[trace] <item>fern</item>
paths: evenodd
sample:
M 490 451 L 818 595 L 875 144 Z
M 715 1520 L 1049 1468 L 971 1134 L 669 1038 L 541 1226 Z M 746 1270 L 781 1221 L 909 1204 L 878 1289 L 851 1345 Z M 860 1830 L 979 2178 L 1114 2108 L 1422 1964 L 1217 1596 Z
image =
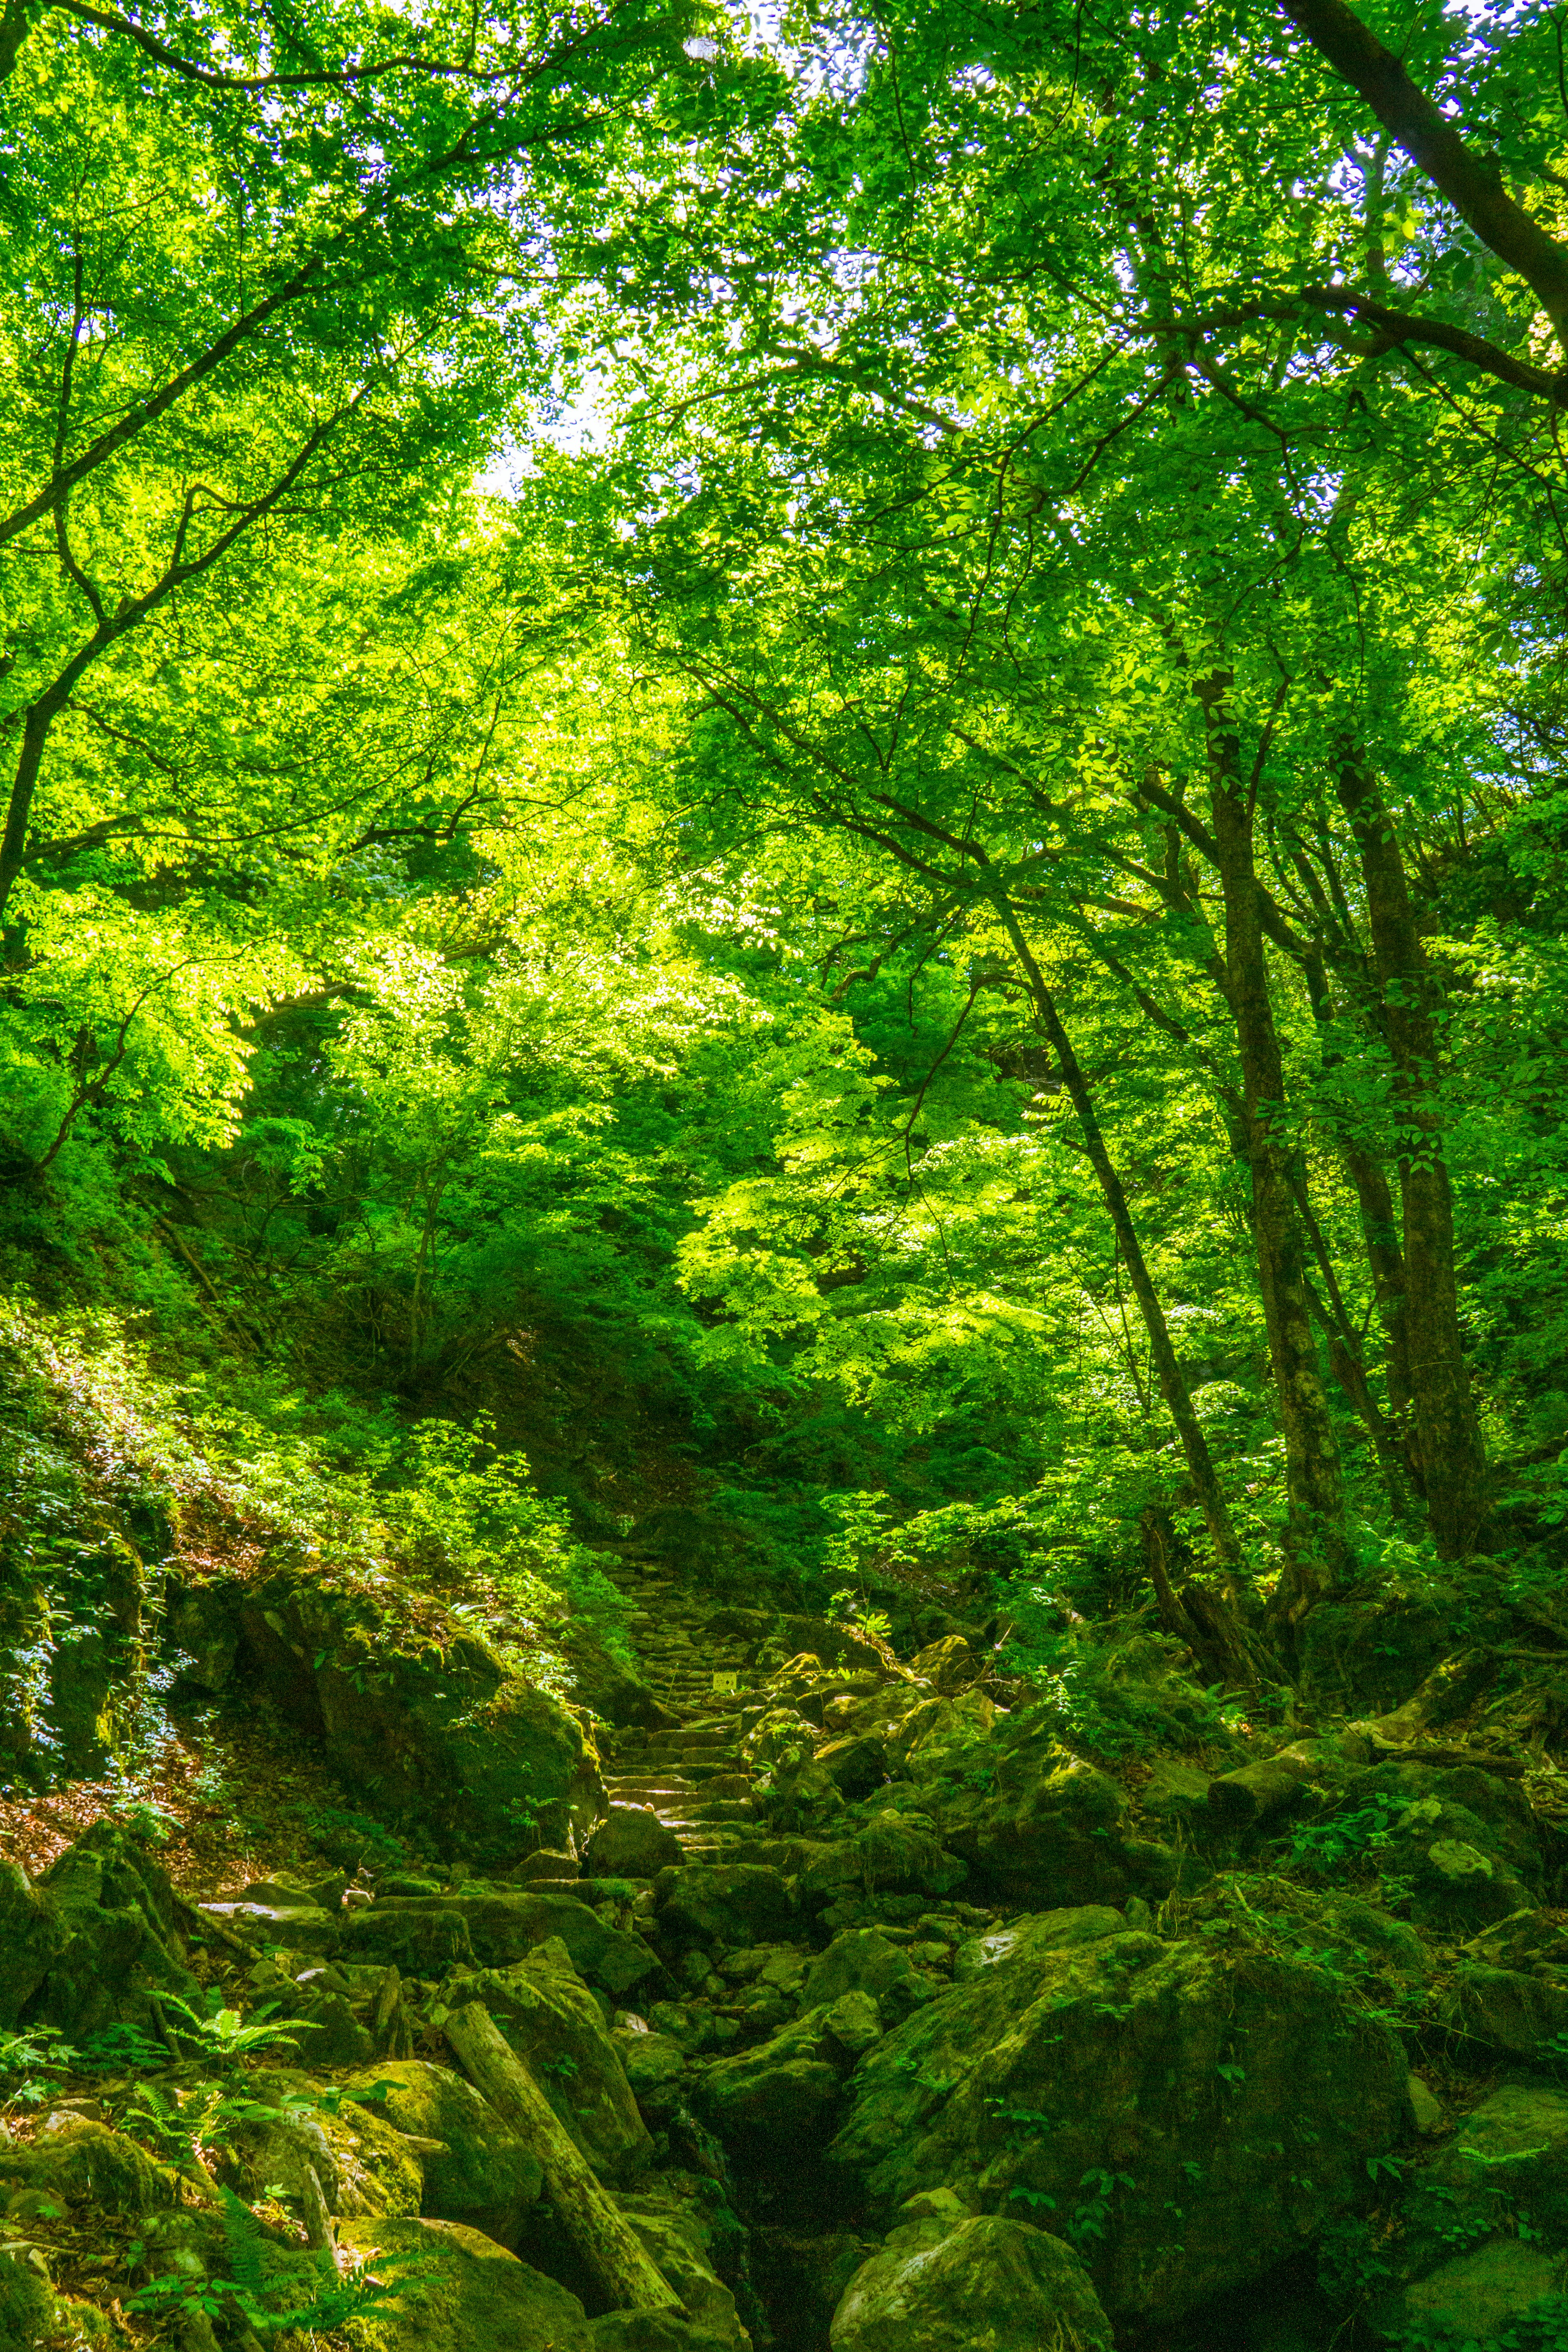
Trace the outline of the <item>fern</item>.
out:
M 232 2287 L 242 2300 L 259 2306 L 268 2289 L 262 2253 L 267 2242 L 261 2225 L 250 2207 L 229 2189 L 220 2189 L 222 2223 L 228 2256 Z

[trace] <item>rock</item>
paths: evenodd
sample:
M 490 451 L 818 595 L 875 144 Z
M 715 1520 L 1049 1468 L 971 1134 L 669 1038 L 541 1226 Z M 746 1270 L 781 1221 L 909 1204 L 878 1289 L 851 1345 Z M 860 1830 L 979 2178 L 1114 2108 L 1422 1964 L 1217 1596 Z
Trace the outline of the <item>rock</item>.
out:
M 1116 1782 L 1057 1743 L 1047 1724 L 1032 1715 L 1020 1722 L 1014 1718 L 986 1748 L 989 1787 L 960 1787 L 942 1805 L 945 1844 L 976 1869 L 984 1882 L 1005 1900 L 1041 1908 L 1067 1904 L 1123 1903 L 1131 1893 L 1159 1900 L 1174 1886 L 1176 1858 L 1166 1850 L 1130 1837 L 1127 1801 Z
M 1302 1622 L 1300 1643 L 1301 1687 L 1310 1703 L 1333 1709 L 1373 1712 L 1396 1706 L 1444 1657 L 1452 1641 L 1452 1615 L 1443 1606 L 1396 1603 L 1381 1595 L 1375 1601 L 1321 1601 Z
M 339 1917 L 314 1905 L 245 1899 L 206 1901 L 197 1906 L 200 1914 L 263 1947 L 281 1947 L 291 1951 L 325 1955 L 336 1952 L 343 1928 Z
M 1494 2195 L 1501 2203 L 1526 2210 L 1533 2227 L 1560 2241 L 1568 2231 L 1568 2091 L 1540 2083 L 1505 2084 L 1458 2122 L 1453 2139 L 1436 2153 L 1422 2176 L 1423 2182 L 1448 2189 L 1463 2199 L 1477 2200 Z
M 972 1684 L 983 1670 L 982 1662 L 976 1658 L 963 1636 L 952 1635 L 928 1644 L 918 1652 L 910 1661 L 910 1672 L 927 1680 L 938 1693 L 950 1697 Z
M 565 1645 L 574 1701 L 617 1727 L 635 1727 L 656 1729 L 675 1727 L 679 1718 L 660 1702 L 649 1685 L 579 1625 L 570 1632 Z
M 1142 1792 L 1142 1810 L 1163 1822 L 1175 1822 L 1194 1828 L 1209 1821 L 1207 1797 L 1213 1776 L 1177 1759 L 1161 1757 L 1152 1760 L 1150 1777 Z
M 180 1587 L 171 1582 L 166 1597 L 163 1630 L 164 1649 L 174 1654 L 180 1685 L 214 1694 L 226 1687 L 233 1678 L 240 1638 L 237 1588 L 212 1586 Z
M 322 2068 L 363 2064 L 374 2053 L 374 2041 L 370 2032 L 357 2020 L 346 1996 L 331 1990 L 318 1993 L 300 2010 L 299 2021 L 304 2029 L 299 2036 L 299 2046 L 304 2062 Z
M 21 1866 L 8 1857 L 0 1857 L 0 2026 L 12 2030 L 67 1946 L 70 1932 L 48 1899 L 31 1885 Z
M 1071 1906 L 1026 1917 L 963 1941 L 955 1952 L 953 1972 L 955 1983 L 968 1982 L 1004 1962 L 1041 1951 L 1068 1948 L 1124 1932 L 1128 1924 L 1123 1915 L 1107 1906 Z
M 1415 1882 L 1411 1907 L 1417 1921 L 1447 1932 L 1474 1930 L 1507 1917 L 1531 1904 L 1540 1887 L 1539 1862 L 1534 1856 L 1528 1883 L 1500 1849 L 1516 1843 L 1463 1806 L 1428 1795 L 1410 1805 L 1393 1828 L 1384 1853 L 1384 1867 Z
M 348 1916 L 341 1948 L 362 1963 L 374 1962 L 397 1967 L 404 1975 L 437 1980 L 454 1966 L 474 1964 L 475 1955 L 466 1916 L 457 1906 L 448 1907 L 440 1898 L 393 1897 L 355 1910 Z
M 896 2008 L 910 2005 L 906 1997 L 915 1972 L 905 1951 L 875 1929 L 853 1929 L 841 1932 L 808 1967 L 802 1990 L 807 2006 L 830 2005 L 847 1993 L 859 1990 Z
M 632 2091 L 639 2102 L 666 2088 L 687 2071 L 687 2055 L 677 2042 L 666 2035 L 646 2030 L 639 2032 L 616 2032 L 612 2037 Z
M 428 2270 L 358 2326 L 379 2352 L 593 2352 L 583 2306 L 576 2297 L 477 2231 L 437 2219 L 351 2221 L 339 2225 L 339 2243 L 360 2263 L 374 2269 L 374 2255 L 403 2254 L 424 2258 Z
M 353 2217 L 414 2217 L 421 2210 L 422 2168 L 399 2129 L 374 2107 L 348 2100 L 333 2109 L 321 2102 L 318 2085 L 307 2075 L 275 2074 L 258 2079 L 270 2114 L 256 2114 L 235 2124 L 231 2144 L 241 2178 L 230 2183 L 252 2199 L 275 2187 L 300 2216 L 310 2210 L 308 2173 L 313 2172 L 331 2214 Z
M 65 2110 L 45 2117 L 30 2147 L 0 2145 L 0 2179 L 8 2186 L 5 2201 L 7 2222 L 19 2227 L 44 2210 L 90 2204 L 100 2210 L 137 2221 L 174 2207 L 177 2199 L 176 2177 L 165 2167 L 155 2164 L 135 2142 L 99 2122 Z M 0 2347 L 7 2340 L 0 2331 Z
M 58 1857 L 34 1890 L 56 1923 L 47 1931 L 40 1927 L 37 1907 L 12 1885 L 2 1898 L 21 1930 L 18 1955 L 4 1963 L 15 1986 L 30 1975 L 47 1947 L 51 1955 L 47 1973 L 26 1998 L 27 2021 L 54 2024 L 74 2043 L 116 2021 L 136 2022 L 148 2032 L 156 2031 L 147 1997 L 167 1991 L 200 2010 L 201 1989 L 185 1965 L 174 1892 L 166 1875 L 130 1831 L 104 1818 Z
M 447 1896 L 437 1902 L 399 1900 L 375 1904 L 352 1916 L 345 1929 L 343 1953 L 396 1959 L 406 1939 L 468 1940 L 459 1957 L 500 1969 L 515 1963 L 552 1936 L 561 1938 L 580 1973 L 619 1996 L 658 1969 L 658 1960 L 638 1937 L 603 1922 L 585 1902 L 567 1894 L 490 1891 Z M 396 1960 L 408 1973 L 426 1977 L 444 1971 Z M 418 1924 L 433 1920 L 462 1923 L 432 1929 Z
M 1371 1904 L 1351 1896 L 1334 1896 L 1323 1903 L 1321 1933 L 1340 1944 L 1365 1952 L 1368 1958 L 1407 1978 L 1424 1979 L 1430 1974 L 1431 1963 L 1426 1948 L 1414 1928 Z M 1298 1928 L 1303 1942 L 1320 1941 L 1320 1931 L 1301 1926 Z
M 615 2042 L 595 1995 L 574 1971 L 526 1962 L 508 1969 L 453 1978 L 443 1991 L 448 2008 L 457 2009 L 470 1998 L 483 2001 L 500 2030 L 549 2099 L 560 2119 L 603 2178 L 617 2179 L 645 2169 L 654 2151 Z
M 874 1736 L 865 1735 L 830 1741 L 817 1751 L 815 1760 L 816 1768 L 826 1774 L 845 1800 L 854 1801 L 869 1796 L 888 1779 L 887 1754 L 883 1742 Z
M 1082 2262 L 1062 2240 L 1016 2220 L 980 2217 L 913 2219 L 891 2232 L 881 2251 L 855 2273 L 832 2321 L 831 2352 L 1038 2352 L 1050 2344 L 1075 2346 L 1081 2352 L 1113 2352 L 1110 2328 Z
M 1332 1767 L 1332 1759 L 1323 1752 L 1329 1743 L 1302 1740 L 1266 1759 L 1258 1760 L 1211 1780 L 1206 1794 L 1210 1819 L 1226 1829 L 1243 1830 L 1293 1810 L 1305 1801 L 1310 1785 L 1322 1781 Z
M 516 1880 L 571 1878 L 577 1876 L 580 1865 L 571 1854 L 541 1848 L 528 1855 L 511 1868 L 508 1875 Z
M 720 2137 L 745 2161 L 764 2171 L 789 2173 L 824 2147 L 834 2129 L 842 2077 L 854 2059 L 835 2039 L 829 2028 L 830 2008 L 815 2008 L 752 2050 L 711 2063 L 694 2086 L 694 2103 Z
M 498 1653 L 454 1618 L 442 1626 L 439 1645 L 425 1632 L 402 1641 L 374 1598 L 336 1589 L 320 1575 L 289 1571 L 242 1589 L 240 1665 L 291 1722 L 322 1743 L 327 1761 L 367 1808 L 395 1825 L 417 1826 L 445 1858 L 508 1865 L 542 1843 L 576 1852 L 606 1806 L 597 1758 L 577 1720 L 558 1700 L 511 1675 Z M 427 1626 L 433 1603 L 421 1599 L 421 1623 Z
M 1336 2214 L 1368 2196 L 1367 2159 L 1388 2151 L 1404 2129 L 1405 2061 L 1395 2035 L 1362 2016 L 1321 1972 L 1246 1947 L 1223 1951 L 1130 1931 L 1061 1948 L 1028 1945 L 932 2000 L 867 2053 L 850 2079 L 851 2110 L 830 2155 L 885 2210 L 917 2190 L 948 2184 L 1007 2214 L 1017 2201 L 1051 2199 L 1056 2228 L 1082 2240 L 1098 2294 L 1115 2321 L 1157 2311 L 1163 2321 L 1265 2273 Z
M 679 1939 L 725 1948 L 753 1944 L 783 1935 L 792 1923 L 794 1907 L 784 1879 L 776 1869 L 751 1864 L 689 1864 L 661 1870 L 656 1882 L 656 1903 L 661 1927 Z
M 1490 2345 L 1542 2298 L 1561 2294 L 1568 2267 L 1562 2254 L 1501 2235 L 1470 2252 L 1452 2258 L 1395 2294 L 1378 2299 L 1373 2313 L 1379 2328 L 1407 2342 L 1482 2347 Z
M 846 1798 L 828 1771 L 814 1759 L 788 1772 L 781 1766 L 773 1783 L 759 1791 L 758 1805 L 771 1827 L 787 1835 L 819 1840 L 832 1839 L 840 1833 L 845 1815 Z
M 1448 2010 L 1452 2021 L 1478 2041 L 1521 2058 L 1537 2059 L 1543 2046 L 1568 2033 L 1568 1990 L 1521 1972 L 1469 1963 L 1457 1969 Z
M 616 2313 L 589 2323 L 595 2352 L 751 2352 L 751 2340 L 739 2320 L 732 2295 L 713 2267 L 709 2231 L 696 2209 L 666 2194 L 621 2195 L 616 2201 L 656 2265 L 682 2299 L 684 2314 Z
M 868 1991 L 853 1989 L 843 1993 L 826 2009 L 825 2032 L 851 2065 L 882 2036 L 882 2021 L 878 2001 Z
M 363 2070 L 346 2085 L 349 2091 L 378 2095 L 370 2108 L 405 2135 L 440 2144 L 442 2153 L 424 2152 L 417 2158 L 423 2180 L 419 2210 L 427 2216 L 462 2224 L 506 2245 L 514 2244 L 523 2214 L 541 2194 L 542 2177 L 537 2158 L 467 2079 L 445 2067 L 416 2060 L 394 2060 Z
M 18 2251 L 0 2248 L 0 2352 L 42 2352 L 42 2347 L 58 2340 L 58 2306 L 47 2277 L 29 2266 L 25 2250 Z
M 654 1878 L 659 1871 L 680 1863 L 683 1852 L 679 1835 L 661 1822 L 656 1810 L 648 1806 L 612 1803 L 607 1819 L 595 1829 L 584 1853 L 584 1868 L 595 1874 L 633 1878 Z
M 959 1857 L 942 1848 L 930 1817 L 883 1807 L 854 1836 L 830 1847 L 801 1874 L 798 1884 L 802 1904 L 817 1910 L 848 1894 L 880 1892 L 896 1895 L 944 1895 L 964 1883 L 968 1868 Z
M 1441 2103 L 1421 2077 L 1412 2074 L 1406 2084 L 1408 2114 L 1412 2127 L 1422 2136 L 1432 2136 L 1444 2130 L 1447 2126 L 1447 2114 Z
M 747 1763 L 755 1770 L 794 1772 L 810 1760 L 814 1752 L 814 1726 L 795 1707 L 773 1706 L 765 1710 L 745 1734 L 741 1750 Z

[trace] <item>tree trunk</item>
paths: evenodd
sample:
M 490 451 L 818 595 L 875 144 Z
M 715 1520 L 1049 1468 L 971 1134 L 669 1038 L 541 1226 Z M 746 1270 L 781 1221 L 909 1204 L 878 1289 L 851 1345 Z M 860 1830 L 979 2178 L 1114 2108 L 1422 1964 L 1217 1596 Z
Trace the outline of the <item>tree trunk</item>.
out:
M 1411 1412 L 1421 1482 L 1438 1555 L 1454 1559 L 1471 1549 L 1487 1512 L 1487 1464 L 1463 1355 L 1457 1307 L 1452 1202 L 1436 1097 L 1439 1054 L 1431 976 L 1417 933 L 1400 852 L 1383 797 L 1352 745 L 1342 746 L 1336 775 L 1337 794 L 1352 828 L 1362 863 L 1376 971 L 1384 1004 L 1402 1130 L 1398 1171 L 1402 1199 Z
M 451 2012 L 445 2022 L 446 2038 L 474 2084 L 538 2158 L 557 2223 L 611 2308 L 620 2310 L 682 2309 L 679 2297 L 668 2284 L 522 2064 L 506 2042 L 482 2003 L 474 2000 Z
M 1206 1644 L 1226 1670 L 1251 1685 L 1278 1673 L 1244 1625 L 1240 1606 L 1244 1555 L 1144 1258 L 1120 1176 L 1110 1155 L 1087 1079 L 1042 972 L 1009 903 L 998 898 L 998 908 L 1027 982 L 1040 1026 L 1059 1065 L 1122 1255 L 1149 1339 L 1161 1392 L 1175 1425 L 1197 1502 L 1209 1532 L 1222 1580 L 1222 1592 L 1205 1594 L 1200 1606 Z
M 1384 1348 L 1384 1369 L 1391 1415 L 1398 1428 L 1411 1480 L 1419 1490 L 1420 1475 L 1411 1432 L 1411 1390 L 1405 1265 L 1392 1196 L 1384 1171 L 1374 1156 L 1342 1129 L 1336 1138 L 1342 1165 L 1356 1196 L 1364 1251 Z M 1327 1038 L 1333 1013 L 1321 962 L 1314 956 L 1306 963 L 1305 973 L 1315 1021 Z M 1326 1042 L 1322 1067 L 1331 1073 L 1341 1057 Z
M 1204 712 L 1211 777 L 1212 824 L 1225 908 L 1226 981 L 1242 1067 L 1246 1143 L 1251 1180 L 1255 1247 L 1287 1456 L 1288 1518 L 1284 1535 L 1285 1569 L 1276 1601 L 1292 1624 L 1347 1578 L 1352 1570 L 1339 1453 L 1310 1323 L 1302 1236 L 1292 1194 L 1292 1151 L 1285 1127 L 1283 1064 L 1271 1004 L 1254 854 L 1251 797 L 1240 771 L 1239 740 L 1228 702 L 1231 673 L 1216 670 L 1194 688 Z

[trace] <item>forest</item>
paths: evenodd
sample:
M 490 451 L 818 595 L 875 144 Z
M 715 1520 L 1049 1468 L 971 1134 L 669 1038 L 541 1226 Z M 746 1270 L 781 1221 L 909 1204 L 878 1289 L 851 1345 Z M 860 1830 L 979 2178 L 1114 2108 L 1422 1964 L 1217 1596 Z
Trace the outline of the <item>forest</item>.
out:
M 1568 2352 L 1568 13 L 1537 0 L 0 0 L 0 2352 Z

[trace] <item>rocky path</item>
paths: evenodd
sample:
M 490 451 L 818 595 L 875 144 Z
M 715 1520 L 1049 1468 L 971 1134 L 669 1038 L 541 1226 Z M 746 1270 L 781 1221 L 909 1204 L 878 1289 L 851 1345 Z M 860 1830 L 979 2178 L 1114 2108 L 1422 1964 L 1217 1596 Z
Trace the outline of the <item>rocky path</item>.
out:
M 683 1861 L 707 1863 L 734 1859 L 754 1814 L 752 1782 L 740 1752 L 741 1719 L 748 1677 L 746 1643 L 707 1630 L 713 1611 L 666 1570 L 628 1559 L 618 1564 L 614 1579 L 632 1605 L 627 1618 L 645 1678 L 674 1724 L 658 1729 L 623 1728 L 616 1733 L 606 1762 L 605 1787 L 613 1809 L 649 1810 L 679 1839 Z

